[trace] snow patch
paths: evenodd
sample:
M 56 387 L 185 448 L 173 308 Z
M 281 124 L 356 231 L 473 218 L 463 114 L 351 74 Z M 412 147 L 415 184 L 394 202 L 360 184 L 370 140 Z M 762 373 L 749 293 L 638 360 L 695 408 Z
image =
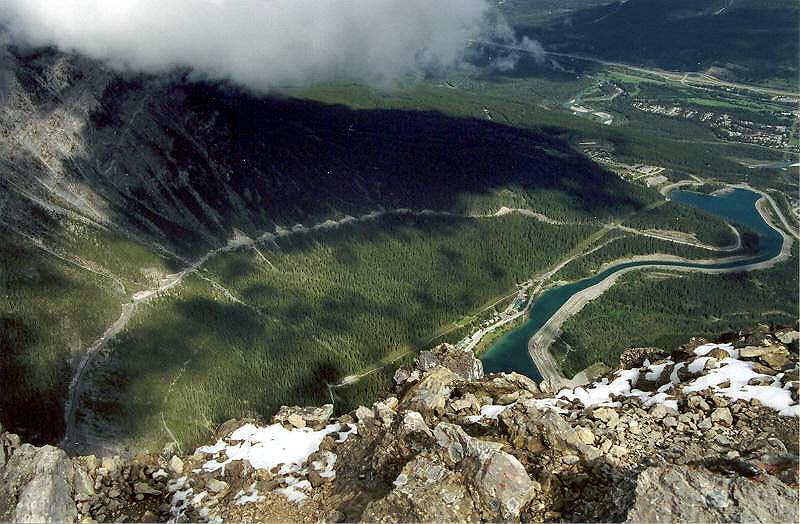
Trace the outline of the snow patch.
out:
M 666 362 L 662 364 L 651 365 L 646 360 L 645 364 L 645 368 L 649 368 L 645 375 L 645 380 L 654 382 L 659 380 L 663 371 L 671 362 Z
M 753 372 L 754 362 L 739 360 L 739 351 L 730 344 L 704 344 L 693 351 L 698 356 L 692 361 L 675 363 L 670 359 L 661 364 L 653 365 L 646 360 L 642 368 L 617 371 L 612 381 L 605 377 L 589 386 L 561 390 L 553 400 L 579 401 L 586 407 L 614 405 L 613 396 L 638 397 L 646 408 L 659 403 L 674 411 L 678 411 L 677 400 L 668 393 L 681 382 L 677 372 L 684 368 L 691 375 L 705 374 L 681 384 L 683 393 L 688 394 L 709 389 L 732 400 L 757 400 L 765 406 L 775 410 L 782 416 L 800 416 L 800 406 L 793 401 L 789 390 L 780 386 L 781 373 L 775 377 Z M 659 380 L 664 370 L 673 365 L 669 383 L 659 387 L 655 394 L 634 388 L 643 372 L 645 380 L 652 381 Z M 729 355 L 709 370 L 705 369 L 709 361 L 713 361 L 713 357 L 707 356 L 715 347 L 723 350 Z M 754 378 L 773 381 L 765 385 L 748 385 L 749 381 Z M 545 400 L 539 400 L 544 407 L 556 407 Z
M 311 486 L 308 481 L 301 481 L 289 486 L 275 490 L 275 492 L 280 494 L 287 498 L 288 501 L 293 502 L 301 502 L 307 499 L 307 495 L 301 490 L 310 488 Z
M 318 450 L 321 443 L 326 435 L 337 433 L 340 442 L 347 438 L 353 431 L 344 431 L 340 424 L 331 424 L 320 430 L 314 431 L 309 428 L 286 429 L 280 423 L 262 427 L 249 423 L 235 430 L 226 440 L 238 443 L 232 444 L 219 441 L 213 446 L 198 448 L 197 451 L 210 454 L 224 452 L 227 458 L 221 462 L 213 458 L 204 464 L 202 469 L 208 472 L 213 472 L 223 468 L 227 464 L 236 460 L 246 460 L 255 469 L 271 469 L 280 464 L 289 467 L 293 466 L 299 468 L 307 459 L 310 454 Z
M 485 405 L 480 408 L 480 414 L 468 416 L 466 418 L 469 422 L 474 423 L 479 422 L 483 418 L 488 418 L 493 420 L 497 419 L 500 413 L 513 406 L 516 402 L 506 405 Z
M 621 396 L 640 396 L 636 394 L 631 395 L 631 391 L 639 379 L 640 373 L 640 369 L 633 369 L 629 370 L 621 370 L 616 373 L 617 377 L 609 383 L 605 377 L 588 388 L 578 387 L 573 390 L 565 389 L 560 391 L 555 398 L 561 398 L 572 401 L 580 401 L 585 407 L 589 407 L 601 405 L 609 405 L 612 401 L 612 395 Z
M 258 491 L 256 488 L 256 483 L 252 483 L 248 488 L 247 493 L 243 490 L 239 490 L 234 497 L 234 501 L 235 505 L 242 505 L 261 502 L 265 500 L 264 496 L 259 495 Z
M 716 348 L 722 349 L 728 353 L 729 357 L 739 359 L 739 353 L 738 349 L 735 349 L 732 344 L 726 344 L 728 343 L 721 344 L 709 343 L 697 347 L 694 350 L 695 355 L 704 356 Z

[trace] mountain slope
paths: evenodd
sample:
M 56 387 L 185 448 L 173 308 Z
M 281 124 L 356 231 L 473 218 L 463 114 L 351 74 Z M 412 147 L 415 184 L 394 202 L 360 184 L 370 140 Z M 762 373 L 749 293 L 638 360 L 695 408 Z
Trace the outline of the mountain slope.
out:
M 4 326 L 2 379 L 15 394 L 5 396 L 0 408 L 0 419 L 36 442 L 53 442 L 63 433 L 62 408 L 70 373 L 138 294 L 180 285 L 185 270 L 232 239 L 252 238 L 300 223 L 308 225 L 384 209 L 444 210 L 463 215 L 508 207 L 529 207 L 567 221 L 584 223 L 641 209 L 656 196 L 607 173 L 555 137 L 477 120 L 447 117 L 439 113 L 383 110 L 362 111 L 282 97 L 256 97 L 227 86 L 190 81 L 181 73 L 157 77 L 122 74 L 92 60 L 47 49 L 25 50 L 7 46 L 0 48 L 0 232 L 4 236 L 3 259 L 15 269 L 1 275 Z M 54 294 L 64 305 L 55 308 Z

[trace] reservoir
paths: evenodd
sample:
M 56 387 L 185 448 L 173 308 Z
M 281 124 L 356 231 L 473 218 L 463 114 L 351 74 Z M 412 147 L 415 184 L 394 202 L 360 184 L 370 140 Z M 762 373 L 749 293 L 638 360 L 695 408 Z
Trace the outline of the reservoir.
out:
M 533 303 L 523 324 L 502 336 L 481 356 L 485 373 L 514 371 L 528 376 L 538 382 L 541 377 L 528 352 L 528 341 L 572 295 L 600 282 L 617 271 L 632 267 L 663 266 L 716 269 L 734 268 L 768 260 L 778 255 L 782 248 L 783 236 L 763 219 L 756 208 L 756 203 L 762 195 L 746 189 L 735 189 L 718 195 L 710 195 L 687 191 L 674 191 L 669 195 L 672 201 L 695 207 L 735 225 L 745 226 L 758 235 L 758 252 L 748 259 L 708 264 L 659 260 L 656 256 L 652 259 L 614 265 L 591 277 L 547 290 Z

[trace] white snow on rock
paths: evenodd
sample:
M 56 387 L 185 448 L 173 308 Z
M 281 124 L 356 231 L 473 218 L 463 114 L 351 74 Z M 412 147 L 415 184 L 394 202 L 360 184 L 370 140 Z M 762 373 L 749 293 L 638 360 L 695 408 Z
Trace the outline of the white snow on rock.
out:
M 349 430 L 345 431 L 340 431 L 337 439 L 336 440 L 337 443 L 341 443 L 345 442 L 350 435 L 357 434 L 357 429 L 358 429 L 356 424 L 351 424 Z
M 695 355 L 704 356 L 716 348 L 722 349 L 728 353 L 729 357 L 737 359 L 739 358 L 739 351 L 730 344 L 721 344 L 709 343 L 697 347 L 694 350 Z
M 633 369 L 629 370 L 621 370 L 615 373 L 617 377 L 609 383 L 608 378 L 604 378 L 588 387 L 580 387 L 573 389 L 563 389 L 555 397 L 573 401 L 579 401 L 586 407 L 602 405 L 609 405 L 613 404 L 612 395 L 621 396 L 640 396 L 640 393 L 645 393 L 637 390 L 632 395 L 633 388 L 638 380 L 640 373 L 640 369 Z
M 644 367 L 649 369 L 646 374 L 645 377 L 646 380 L 655 382 L 659 380 L 663 371 L 669 364 L 669 361 L 661 364 L 656 364 L 650 365 L 649 361 L 645 361 Z
M 513 406 L 516 402 L 506 405 L 485 405 L 480 408 L 480 414 L 468 416 L 466 418 L 469 422 L 474 423 L 479 422 L 482 418 L 486 418 L 496 420 L 500 413 Z
M 288 486 L 274 491 L 286 497 L 289 502 L 300 502 L 305 500 L 308 496 L 301 490 L 310 489 L 312 485 L 306 480 L 304 480 Z
M 303 491 L 312 487 L 309 481 L 304 478 L 309 471 L 306 465 L 311 454 L 317 452 L 323 439 L 328 435 L 332 435 L 338 443 L 344 442 L 349 436 L 357 433 L 356 424 L 331 424 L 322 429 L 315 431 L 307 427 L 288 429 L 278 423 L 267 426 L 259 426 L 248 422 L 237 429 L 224 439 L 218 440 L 215 444 L 197 448 L 196 452 L 214 456 L 197 470 L 213 473 L 224 470 L 225 466 L 233 461 L 242 460 L 249 462 L 254 469 L 272 469 L 280 465 L 278 475 L 284 475 L 287 487 L 273 490 L 287 498 L 291 502 L 301 502 L 308 497 Z M 321 476 L 327 478 L 334 477 L 336 473 L 334 467 L 338 456 L 328 451 L 321 454 L 322 459 L 312 461 L 310 467 L 318 471 Z M 259 502 L 265 500 L 254 484 L 246 490 L 240 490 L 234 497 L 235 504 L 240 505 Z M 181 485 L 175 488 L 179 490 L 173 497 L 173 516 L 181 516 L 185 509 L 187 497 L 191 496 L 192 490 Z M 201 503 L 203 499 L 198 494 L 196 503 Z M 194 506 L 195 501 L 190 499 Z
M 784 374 L 779 374 L 774 377 L 753 372 L 753 362 L 743 361 L 733 358 L 726 358 L 721 361 L 718 368 L 710 370 L 704 375 L 688 383 L 682 390 L 686 393 L 701 391 L 709 387 L 716 392 L 733 400 L 743 399 L 748 400 L 756 399 L 764 405 L 777 411 L 784 416 L 798 416 L 798 405 L 792 400 L 790 391 L 781 387 L 779 382 Z M 747 385 L 752 378 L 761 378 L 772 381 L 772 385 Z M 721 387 L 721 385 L 729 382 L 728 387 Z
M 183 516 L 187 508 L 187 500 L 193 493 L 193 489 L 189 486 L 188 477 L 184 476 L 177 479 L 168 481 L 167 490 L 171 493 L 173 493 L 170 503 L 170 513 L 174 518 L 178 519 Z
M 670 382 L 673 384 L 678 384 L 680 383 L 680 379 L 678 375 L 679 370 L 686 366 L 685 362 L 678 362 L 673 368 L 672 372 L 670 376 Z
M 218 453 L 226 448 L 225 441 L 219 440 L 213 445 L 200 447 L 195 451 L 207 454 L 214 454 Z
M 241 505 L 261 502 L 265 500 L 264 496 L 259 495 L 258 491 L 256 488 L 256 483 L 252 483 L 248 488 L 247 493 L 243 490 L 239 490 L 234 497 L 234 503 L 237 505 Z
M 668 393 L 682 382 L 677 372 L 685 367 L 690 375 L 701 375 L 696 378 L 682 383 L 682 391 L 686 394 L 701 391 L 710 388 L 716 393 L 732 400 L 758 400 L 762 404 L 777 411 L 783 416 L 800 416 L 800 406 L 792 400 L 790 390 L 781 386 L 782 373 L 774 377 L 754 372 L 754 362 L 739 360 L 739 351 L 729 344 L 706 344 L 695 348 L 694 353 L 698 356 L 690 362 L 675 363 L 670 359 L 660 364 L 652 365 L 647 360 L 642 368 L 616 371 L 614 380 L 604 378 L 589 386 L 561 390 L 554 398 L 580 402 L 584 407 L 603 406 L 615 406 L 614 396 L 637 397 L 642 400 L 644 407 L 661 404 L 677 413 L 678 407 L 676 399 Z M 656 393 L 644 391 L 634 388 L 642 375 L 649 381 L 657 381 L 668 366 L 674 364 L 669 383 L 659 387 Z M 711 369 L 706 370 L 706 365 L 714 358 L 705 356 L 716 348 L 724 350 L 729 356 L 716 363 Z M 752 378 L 771 380 L 772 384 L 758 385 L 748 385 Z
M 225 441 L 221 440 L 212 446 L 202 447 L 196 451 L 211 454 L 224 453 L 226 457 L 222 462 L 216 459 L 211 459 L 202 466 L 205 471 L 212 472 L 219 470 L 229 463 L 236 460 L 247 460 L 254 469 L 271 469 L 280 464 L 299 467 L 305 462 L 310 454 L 318 450 L 321 442 L 326 435 L 336 433 L 340 442 L 347 438 L 352 431 L 344 431 L 340 424 L 331 424 L 320 430 L 314 431 L 309 428 L 286 429 L 280 423 L 263 427 L 248 423 L 235 430 Z
M 702 372 L 709 360 L 710 360 L 714 357 L 707 357 L 703 356 L 695 359 L 688 365 L 687 369 L 690 374 L 697 374 Z

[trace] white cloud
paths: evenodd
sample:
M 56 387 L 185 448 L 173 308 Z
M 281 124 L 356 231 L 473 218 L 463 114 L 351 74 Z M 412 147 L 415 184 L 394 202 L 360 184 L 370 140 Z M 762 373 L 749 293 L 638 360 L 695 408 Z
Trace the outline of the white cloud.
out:
M 5 25 L 16 41 L 34 45 L 54 45 L 63 50 L 79 52 L 108 62 L 116 67 L 152 72 L 163 72 L 177 66 L 189 66 L 198 74 L 215 79 L 227 79 L 261 91 L 283 86 L 330 80 L 351 80 L 375 84 L 390 83 L 400 78 L 460 66 L 466 44 L 471 40 L 491 38 L 492 33 L 508 31 L 487 0 L 2 0 L 0 7 L 0 25 Z

